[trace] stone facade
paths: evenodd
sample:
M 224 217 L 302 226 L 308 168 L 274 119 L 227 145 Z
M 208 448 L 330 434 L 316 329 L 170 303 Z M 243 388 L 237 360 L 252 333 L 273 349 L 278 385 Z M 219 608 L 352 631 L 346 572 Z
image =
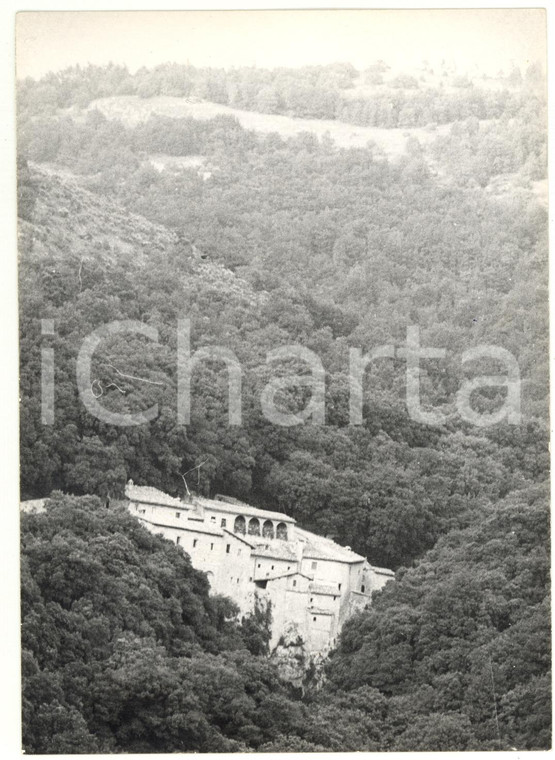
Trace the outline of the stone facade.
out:
M 252 611 L 256 602 L 271 603 L 272 621 L 271 649 L 275 649 L 285 631 L 297 630 L 307 653 L 326 653 L 334 644 L 345 620 L 355 612 L 370 603 L 372 593 L 394 577 L 392 570 L 371 566 L 365 558 L 331 540 L 300 528 L 292 518 L 281 513 L 258 509 L 228 497 L 176 499 L 152 487 L 134 485 L 130 480 L 126 489 L 129 510 L 152 532 L 161 534 L 181 547 L 190 557 L 194 567 L 207 573 L 213 593 L 229 596 L 236 602 L 242 614 Z

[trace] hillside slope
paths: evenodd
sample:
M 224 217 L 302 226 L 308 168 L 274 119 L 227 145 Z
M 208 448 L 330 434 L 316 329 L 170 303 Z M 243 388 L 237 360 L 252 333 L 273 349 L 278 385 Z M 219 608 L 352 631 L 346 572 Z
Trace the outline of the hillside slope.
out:
M 173 118 L 192 117 L 196 119 L 210 119 L 216 116 L 224 115 L 236 118 L 244 129 L 251 130 L 262 133 L 277 133 L 283 138 L 291 137 L 307 131 L 321 138 L 327 135 L 340 147 L 349 148 L 364 148 L 368 143 L 372 143 L 390 159 L 404 154 L 407 140 L 411 136 L 418 139 L 424 145 L 431 143 L 438 135 L 448 134 L 450 125 L 442 125 L 429 129 L 421 127 L 392 128 L 366 127 L 329 119 L 309 119 L 245 110 L 207 101 L 191 102 L 183 98 L 167 96 L 160 96 L 144 99 L 134 96 L 113 96 L 92 101 L 87 110 L 98 110 L 110 119 L 119 119 L 130 127 L 147 120 L 152 113 Z

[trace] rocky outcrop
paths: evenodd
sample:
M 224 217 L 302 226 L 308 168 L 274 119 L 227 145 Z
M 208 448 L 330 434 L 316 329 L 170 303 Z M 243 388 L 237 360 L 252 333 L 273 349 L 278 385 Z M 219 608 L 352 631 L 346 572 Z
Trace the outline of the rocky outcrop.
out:
M 323 667 L 328 653 L 308 653 L 305 642 L 296 623 L 289 623 L 285 627 L 276 647 L 271 654 L 270 659 L 277 665 L 281 678 L 303 693 L 309 690 L 318 690 L 324 682 L 325 676 Z

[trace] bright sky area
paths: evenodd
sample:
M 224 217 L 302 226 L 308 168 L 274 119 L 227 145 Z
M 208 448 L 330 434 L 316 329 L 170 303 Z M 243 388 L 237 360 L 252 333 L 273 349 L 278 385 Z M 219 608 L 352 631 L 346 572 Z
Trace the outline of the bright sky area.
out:
M 514 65 L 524 68 L 537 61 L 544 64 L 546 52 L 545 13 L 542 9 L 508 9 L 381 10 L 197 11 L 174 11 L 20 12 L 17 17 L 17 59 L 18 77 L 31 76 L 37 78 L 50 71 L 57 71 L 76 64 L 125 63 L 132 72 L 142 66 L 151 67 L 168 61 L 213 67 L 249 66 L 270 67 L 349 62 L 362 69 L 380 58 L 395 67 L 409 69 L 427 59 L 433 66 L 443 59 L 456 65 L 460 72 L 478 70 L 494 75 L 501 69 L 508 71 Z

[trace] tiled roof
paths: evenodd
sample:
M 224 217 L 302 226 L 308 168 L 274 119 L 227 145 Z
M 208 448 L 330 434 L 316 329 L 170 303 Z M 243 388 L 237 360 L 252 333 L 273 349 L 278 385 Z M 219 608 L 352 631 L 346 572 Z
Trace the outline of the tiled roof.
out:
M 395 577 L 395 573 L 393 570 L 385 568 L 370 565 L 371 570 L 377 574 L 384 575 L 386 575 L 390 577 Z
M 141 486 L 128 484 L 125 489 L 125 494 L 129 500 L 134 501 L 159 505 L 177 507 L 184 509 L 189 508 L 190 510 L 190 505 L 186 504 L 178 498 L 173 497 L 154 487 L 148 486 Z
M 347 563 L 354 563 L 363 562 L 365 558 L 357 554 L 347 547 L 343 547 L 333 541 L 296 527 L 296 532 L 297 538 L 304 539 L 303 558 L 337 561 Z
M 330 585 L 318 583 L 310 583 L 310 589 L 311 593 L 322 595 L 339 596 L 340 592 L 337 587 L 334 587 Z
M 175 529 L 186 532 L 207 534 L 221 537 L 224 533 L 218 527 L 196 522 L 192 524 L 187 522 L 180 524 L 169 524 L 147 520 L 142 517 L 138 518 L 143 522 L 147 522 L 155 527 Z
M 253 555 L 259 557 L 264 557 L 294 562 L 297 563 L 297 555 L 290 543 L 277 541 L 270 544 L 260 544 L 256 545 L 253 551 Z
M 203 497 L 195 497 L 195 501 L 205 508 L 211 510 L 229 514 L 240 515 L 247 517 L 256 517 L 262 520 L 267 519 L 289 523 L 295 523 L 294 519 L 282 513 L 267 510 L 263 510 L 240 502 L 234 503 L 230 503 L 225 501 L 210 499 Z
M 231 503 L 223 500 L 195 496 L 191 505 L 154 487 L 128 484 L 125 490 L 126 495 L 129 500 L 166 506 L 179 507 L 183 509 L 195 509 L 195 505 L 223 513 L 236 515 L 241 514 L 246 517 L 256 517 L 262 520 L 267 519 L 289 523 L 295 523 L 295 520 L 283 513 L 260 509 L 235 500 Z
M 245 535 L 233 532 L 224 527 L 222 532 L 248 545 L 251 549 L 255 547 L 255 543 L 247 538 Z
M 257 568 L 254 572 L 254 581 L 271 581 L 285 577 L 289 575 L 295 574 L 291 572 L 287 573 L 275 571 L 266 570 L 266 568 L 258 570 Z
M 46 503 L 49 499 L 44 498 L 42 499 L 27 500 L 20 502 L 20 507 L 21 511 L 28 513 L 41 513 L 46 511 Z

